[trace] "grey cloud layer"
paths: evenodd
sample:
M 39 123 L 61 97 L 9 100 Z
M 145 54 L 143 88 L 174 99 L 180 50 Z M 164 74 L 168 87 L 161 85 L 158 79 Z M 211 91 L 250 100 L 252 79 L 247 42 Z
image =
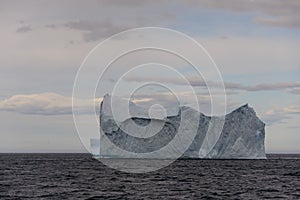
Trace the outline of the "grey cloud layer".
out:
M 65 23 L 57 24 L 47 24 L 43 26 L 37 26 L 33 27 L 29 25 L 24 25 L 20 27 L 16 30 L 16 33 L 24 33 L 40 29 L 46 28 L 54 30 L 63 29 L 68 29 L 77 31 L 81 31 L 83 35 L 83 39 L 85 42 L 96 41 L 103 38 L 106 38 L 112 35 L 128 29 L 134 28 L 134 26 L 132 25 L 124 25 L 114 24 L 111 20 L 93 21 L 83 20 L 79 20 L 77 21 L 69 21 Z
M 132 28 L 133 28 L 133 26 L 127 25 L 117 25 L 108 20 L 103 20 L 105 21 L 71 21 L 64 24 L 65 27 L 75 30 L 79 30 L 84 32 L 84 40 L 88 42 L 89 41 L 94 41 L 100 39 L 98 38 L 108 37 L 119 32 Z
M 300 88 L 300 83 L 298 82 L 283 82 L 281 83 L 277 83 L 269 84 L 267 83 L 263 84 L 259 84 L 251 86 L 245 86 L 240 84 L 232 83 L 225 83 L 226 87 L 226 88 L 231 89 L 243 90 L 250 91 L 259 91 L 276 90 L 280 90 L 291 89 Z
M 143 26 L 161 26 L 165 20 L 171 22 L 167 24 L 176 24 L 175 17 L 178 13 L 167 8 L 171 5 L 168 1 L 163 1 L 158 4 L 156 1 L 138 1 L 134 0 L 126 1 L 111 1 L 104 0 L 100 1 L 92 1 L 87 5 L 84 1 L 83 8 L 91 7 L 95 7 L 99 8 L 99 12 L 93 14 L 97 17 L 93 20 L 84 18 L 88 9 L 83 9 L 82 13 L 78 13 L 78 18 L 70 19 L 52 24 L 44 24 L 44 27 L 56 29 L 59 28 L 68 28 L 72 30 L 82 31 L 84 42 L 95 41 L 127 29 Z M 201 9 L 218 10 L 224 10 L 234 12 L 253 13 L 254 15 L 252 21 L 258 23 L 270 26 L 274 26 L 292 28 L 300 28 L 300 2 L 293 0 L 287 0 L 283 1 L 279 0 L 241 0 L 243 1 L 235 0 L 220 1 L 216 0 L 203 0 L 199 1 L 188 0 L 184 1 L 176 1 L 176 5 L 179 7 L 193 7 L 197 6 Z M 32 31 L 41 26 L 41 24 L 35 28 L 31 25 L 24 25 L 16 30 L 17 33 L 23 33 Z M 114 17 L 120 15 L 126 15 L 127 18 L 118 20 Z M 61 10 L 67 9 L 68 3 L 61 4 Z M 150 10 L 160 10 L 154 15 Z M 83 4 L 82 2 L 76 2 L 77 7 Z M 114 15 L 108 14 L 107 11 L 111 11 Z
M 300 90 L 300 82 L 291 82 L 271 83 L 273 84 L 267 83 L 263 84 L 251 85 L 246 86 L 239 83 L 229 82 L 224 82 L 225 88 L 226 89 L 234 90 L 255 91 L 277 90 L 285 90 L 287 89 L 292 93 L 298 94 Z M 186 83 L 180 79 L 152 77 L 151 78 L 143 77 L 127 77 L 123 79 L 127 81 L 132 81 L 143 82 L 147 80 L 151 81 L 162 82 L 171 83 L 181 85 L 185 85 Z M 199 80 L 199 78 L 194 78 L 192 77 L 188 79 L 188 80 L 192 86 L 207 87 L 208 82 L 210 86 L 217 87 L 221 86 L 223 84 L 217 82 L 209 81 L 205 82 L 204 80 Z

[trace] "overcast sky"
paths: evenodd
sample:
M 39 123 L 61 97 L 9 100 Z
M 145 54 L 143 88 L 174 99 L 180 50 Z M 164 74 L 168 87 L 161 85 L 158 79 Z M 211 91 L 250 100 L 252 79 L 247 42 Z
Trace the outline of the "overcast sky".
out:
M 141 1 L 137 0 L 61 1 L 28 1 L 0 0 L 0 19 L 1 47 L 0 62 L 0 118 L 1 124 L 0 139 L 0 152 L 86 152 L 79 139 L 73 122 L 71 101 L 73 84 L 77 71 L 87 54 L 99 43 L 112 35 L 128 29 L 149 26 L 170 28 L 184 33 L 192 37 L 208 51 L 218 66 L 224 80 L 227 94 L 228 112 L 246 103 L 255 109 L 258 115 L 266 124 L 266 152 L 300 152 L 300 104 L 300 11 L 300 2 L 295 0 L 257 0 L 242 1 L 234 0 L 220 1 L 216 0 L 182 1 Z M 146 55 L 138 53 L 116 62 L 109 73 L 116 75 L 128 65 L 135 64 L 153 57 L 168 62 L 179 68 L 180 72 L 186 75 L 196 90 L 204 105 L 203 112 L 209 112 L 205 105 L 209 105 L 205 88 L 205 82 L 192 76 L 192 72 L 186 70 L 185 63 L 162 53 L 150 52 Z M 145 80 L 166 82 L 181 90 L 179 95 L 189 96 L 184 89 L 182 81 L 164 73 L 137 74 L 123 80 L 129 84 L 138 83 Z M 148 102 L 167 101 L 171 98 L 160 88 L 150 95 L 147 91 L 136 95 L 138 101 L 143 102 L 146 98 Z M 95 100 L 81 98 L 82 117 L 93 114 L 85 111 L 85 107 Z M 99 92 L 95 104 L 100 102 L 103 93 Z M 107 85 L 112 84 L 115 80 L 107 80 Z M 175 44 L 171 37 L 165 39 Z

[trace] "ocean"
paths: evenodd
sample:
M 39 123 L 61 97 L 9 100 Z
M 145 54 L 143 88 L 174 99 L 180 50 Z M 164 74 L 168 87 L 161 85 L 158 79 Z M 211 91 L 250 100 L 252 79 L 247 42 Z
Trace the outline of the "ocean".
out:
M 166 167 L 157 171 L 141 174 L 133 174 L 122 172 L 109 168 L 93 158 L 88 154 L 0 154 L 0 199 L 300 199 L 300 155 L 280 155 L 276 154 L 268 155 L 268 160 L 178 160 Z

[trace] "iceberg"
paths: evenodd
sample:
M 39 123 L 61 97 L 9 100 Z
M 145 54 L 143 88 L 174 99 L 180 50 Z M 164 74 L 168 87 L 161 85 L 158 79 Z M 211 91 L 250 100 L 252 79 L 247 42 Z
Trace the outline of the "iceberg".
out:
M 91 138 L 90 141 L 90 153 L 95 157 L 100 157 L 100 139 L 96 138 Z
M 179 107 L 167 112 L 165 117 L 149 117 L 148 113 L 131 101 L 123 102 L 119 99 L 114 102 L 111 96 L 105 95 L 100 106 L 100 156 L 111 158 L 139 158 L 172 159 L 180 154 L 180 158 L 185 159 L 265 159 L 265 125 L 257 116 L 253 108 L 249 107 L 248 104 L 242 106 L 228 114 L 222 117 L 218 116 L 206 116 L 198 111 L 186 106 Z M 217 135 L 217 128 L 209 125 L 219 120 L 223 120 L 223 125 Z M 182 123 L 182 117 L 188 118 L 187 122 Z M 127 105 L 127 110 L 121 107 Z M 171 147 L 166 150 L 165 146 Z M 126 152 L 131 152 L 131 154 L 126 154 Z M 181 137 L 177 137 L 178 133 Z

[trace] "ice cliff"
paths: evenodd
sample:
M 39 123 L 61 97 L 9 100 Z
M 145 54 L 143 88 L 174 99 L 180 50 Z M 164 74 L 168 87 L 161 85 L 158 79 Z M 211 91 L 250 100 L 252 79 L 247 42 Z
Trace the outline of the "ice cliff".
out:
M 207 145 L 211 141 L 207 141 L 207 134 L 212 133 L 208 131 L 210 122 L 219 118 L 207 116 L 191 108 L 184 106 L 174 110 L 164 118 L 149 118 L 146 112 L 133 103 L 129 102 L 129 109 L 133 110 L 130 114 L 130 118 L 126 118 L 127 115 L 121 114 L 122 109 L 116 108 L 114 112 L 116 115 L 120 114 L 120 118 L 116 119 L 113 115 L 111 108 L 111 97 L 106 95 L 100 105 L 100 141 L 104 136 L 109 139 L 111 143 L 123 150 L 136 153 L 135 155 L 142 155 L 147 152 L 154 152 L 162 148 L 175 138 L 178 131 L 184 132 L 194 132 L 195 136 L 188 148 L 184 152 L 181 158 L 197 158 L 220 159 L 266 159 L 264 142 L 265 138 L 265 125 L 256 115 L 255 111 L 247 105 L 242 106 L 223 117 L 224 123 L 222 130 L 218 136 L 212 147 L 208 148 Z M 105 146 L 107 143 L 99 143 L 105 148 L 101 148 L 100 154 L 109 157 L 123 157 L 120 154 L 115 152 L 111 146 Z M 185 124 L 180 129 L 182 116 L 189 117 L 189 121 L 194 121 L 198 123 L 198 127 L 189 126 L 189 124 Z M 180 141 L 173 146 L 174 151 L 180 150 Z M 167 154 L 157 154 L 157 158 L 169 158 Z M 133 134 L 123 130 L 132 130 Z M 138 156 L 135 158 L 143 158 L 143 156 Z M 151 135 L 151 131 L 157 134 Z

